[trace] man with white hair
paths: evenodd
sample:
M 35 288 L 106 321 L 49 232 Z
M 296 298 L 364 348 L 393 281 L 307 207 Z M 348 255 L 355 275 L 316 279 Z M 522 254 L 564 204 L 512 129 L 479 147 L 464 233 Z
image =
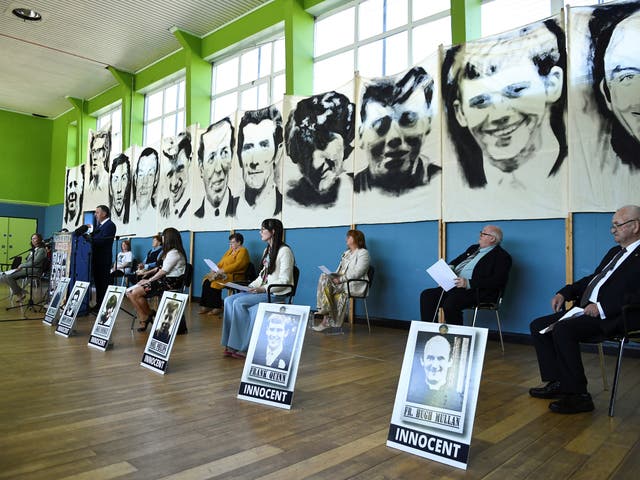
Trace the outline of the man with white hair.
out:
M 562 288 L 551 300 L 551 307 L 555 313 L 535 319 L 530 325 L 533 342 L 536 349 L 541 377 L 546 385 L 528 390 L 534 398 L 559 399 L 549 404 L 550 411 L 566 414 L 594 411 L 594 404 L 587 390 L 587 382 L 580 354 L 580 342 L 591 341 L 601 341 L 610 336 L 625 332 L 621 314 L 623 305 L 630 302 L 631 296 L 637 296 L 640 290 L 638 282 L 640 275 L 640 206 L 628 205 L 615 211 L 610 229 L 617 246 L 610 249 L 592 274 Z M 564 306 L 566 301 L 573 301 L 580 309 L 574 315 L 559 321 L 565 315 Z
M 476 304 L 478 300 L 482 302 L 494 302 L 498 292 L 505 288 L 512 262 L 511 256 L 500 246 L 503 236 L 502 230 L 498 226 L 492 225 L 487 225 L 480 232 L 478 243 L 470 246 L 464 253 L 453 260 L 449 264 L 457 276 L 454 288 L 446 292 L 440 287 L 427 289 L 422 292 L 420 298 L 421 321 L 433 321 L 439 305 L 443 308 L 446 323 L 450 324 L 461 325 L 463 320 L 462 311 Z

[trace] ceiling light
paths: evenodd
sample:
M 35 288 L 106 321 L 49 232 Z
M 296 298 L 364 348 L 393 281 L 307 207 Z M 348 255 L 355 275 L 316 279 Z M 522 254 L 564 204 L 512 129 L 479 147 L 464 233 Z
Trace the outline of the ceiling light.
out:
M 41 14 L 36 11 L 29 8 L 16 8 L 12 10 L 13 14 L 19 18 L 25 21 L 38 21 L 42 20 Z

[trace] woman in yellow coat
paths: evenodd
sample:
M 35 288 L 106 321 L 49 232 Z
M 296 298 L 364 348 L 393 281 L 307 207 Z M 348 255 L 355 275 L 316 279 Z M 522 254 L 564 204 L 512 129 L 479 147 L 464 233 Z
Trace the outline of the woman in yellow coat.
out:
M 234 233 L 229 236 L 229 243 L 230 247 L 217 264 L 219 270 L 216 272 L 211 271 L 203 278 L 202 291 L 200 303 L 201 307 L 199 313 L 204 314 L 216 315 L 222 312 L 222 290 L 224 282 L 236 282 L 245 280 L 245 272 L 250 262 L 250 257 L 248 251 L 243 245 L 244 238 L 242 234 L 238 233 Z

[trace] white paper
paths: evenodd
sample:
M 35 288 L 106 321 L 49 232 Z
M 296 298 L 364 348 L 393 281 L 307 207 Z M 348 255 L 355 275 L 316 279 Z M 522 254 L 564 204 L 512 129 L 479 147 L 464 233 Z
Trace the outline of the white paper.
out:
M 540 334 L 544 334 L 552 331 L 556 324 L 560 321 L 577 316 L 582 315 L 585 309 L 578 307 L 573 307 L 568 311 L 560 318 L 558 320 L 547 327 L 539 331 Z
M 443 259 L 439 259 L 438 261 L 431 266 L 426 270 L 429 275 L 434 279 L 443 290 L 448 291 L 455 287 L 455 281 L 457 277 L 455 273 L 451 269 L 447 263 Z
M 252 288 L 247 286 L 241 285 L 232 282 L 228 282 L 224 284 L 225 286 L 233 289 L 246 292 L 252 290 Z
M 16 269 L 12 269 L 8 270 L 0 273 L 3 275 L 10 275 L 18 270 Z
M 328 269 L 325 265 L 321 265 L 317 267 L 324 273 L 330 275 L 334 273 Z
M 210 269 L 211 270 L 216 273 L 219 271 L 219 268 L 218 268 L 216 263 L 211 260 L 212 259 L 205 258 L 204 261 Z

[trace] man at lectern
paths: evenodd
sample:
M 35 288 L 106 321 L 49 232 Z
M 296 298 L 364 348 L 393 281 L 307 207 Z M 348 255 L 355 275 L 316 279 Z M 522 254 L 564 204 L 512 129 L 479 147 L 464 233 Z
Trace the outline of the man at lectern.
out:
M 117 228 L 110 218 L 110 209 L 105 205 L 100 205 L 95 209 L 96 226 L 92 234 L 92 270 L 94 283 L 96 290 L 96 305 L 92 306 L 92 311 L 96 311 L 100 308 L 108 286 L 110 277 L 110 267 L 112 263 L 112 250 Z

